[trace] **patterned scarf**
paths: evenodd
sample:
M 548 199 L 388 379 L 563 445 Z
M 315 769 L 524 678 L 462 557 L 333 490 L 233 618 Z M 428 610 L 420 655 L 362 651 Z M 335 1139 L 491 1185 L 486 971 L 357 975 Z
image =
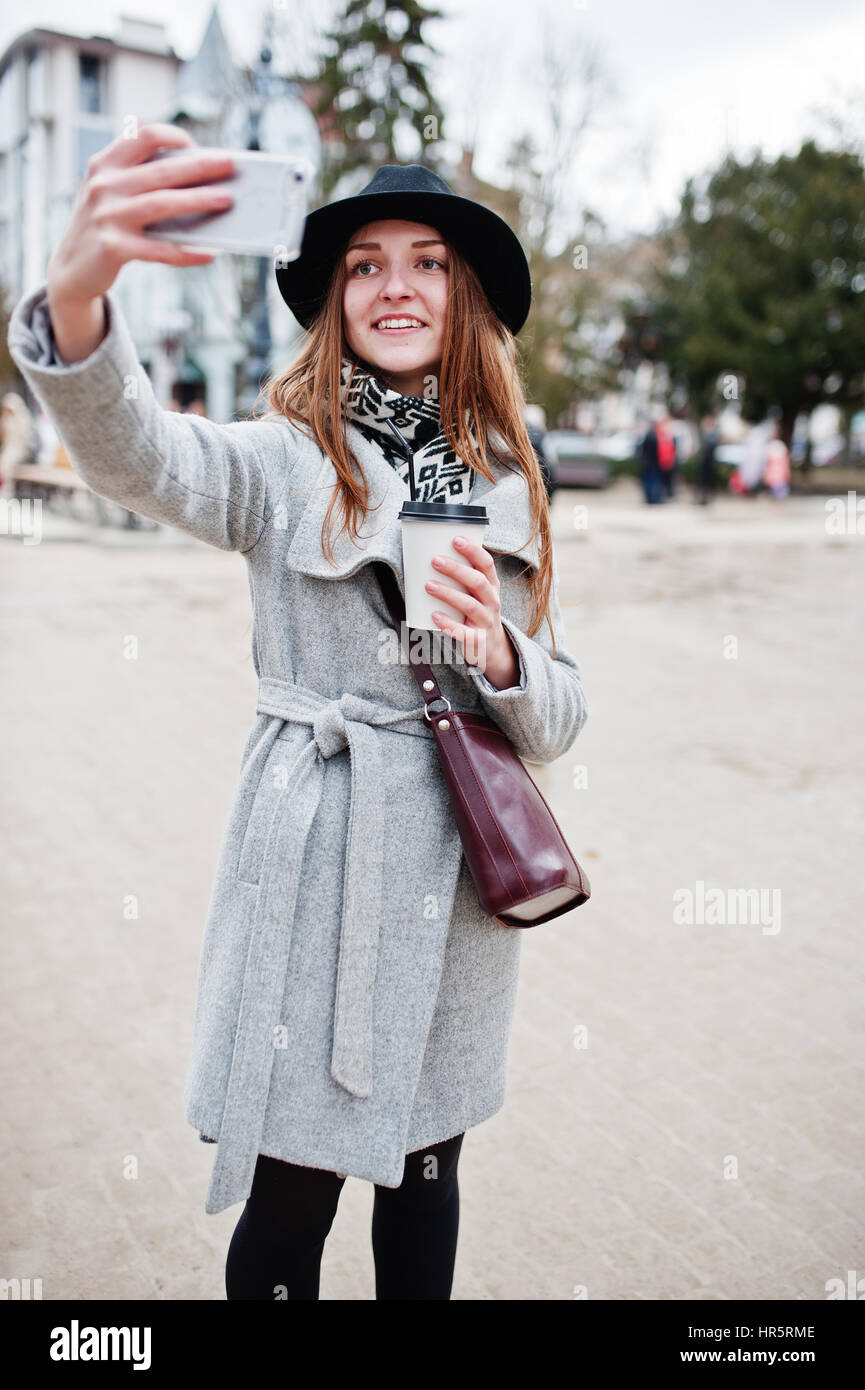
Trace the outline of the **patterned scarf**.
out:
M 405 485 L 406 494 L 410 495 L 408 462 L 386 420 L 391 419 L 405 440 L 411 444 L 414 455 L 414 471 L 418 498 L 425 501 L 438 500 L 450 503 L 468 503 L 475 472 L 449 446 L 441 425 L 439 395 L 429 398 L 400 394 L 367 369 L 356 368 L 349 394 L 346 389 L 353 364 L 344 357 L 341 372 L 342 392 L 347 419 L 379 448 Z

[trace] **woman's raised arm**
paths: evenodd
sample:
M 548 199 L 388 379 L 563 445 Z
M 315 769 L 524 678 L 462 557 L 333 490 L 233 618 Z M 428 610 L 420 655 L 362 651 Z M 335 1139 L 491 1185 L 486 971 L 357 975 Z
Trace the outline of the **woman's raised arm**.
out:
M 11 316 L 8 337 L 10 352 L 34 394 L 54 421 L 77 472 L 98 493 L 152 519 L 181 528 L 222 549 L 248 550 L 255 544 L 274 509 L 295 458 L 294 433 L 286 421 L 244 421 L 222 424 L 166 410 L 156 401 L 117 298 L 111 288 L 122 265 L 135 258 L 182 265 L 209 263 L 213 255 L 145 237 L 140 228 L 161 218 L 220 207 L 211 189 L 173 187 L 190 178 L 204 182 L 230 173 L 231 161 L 194 147 L 188 134 L 176 126 L 155 124 L 143 127 L 135 138 L 121 137 L 91 158 L 68 226 L 50 261 L 45 283 L 19 300 Z M 190 155 L 144 163 L 158 146 L 190 145 Z

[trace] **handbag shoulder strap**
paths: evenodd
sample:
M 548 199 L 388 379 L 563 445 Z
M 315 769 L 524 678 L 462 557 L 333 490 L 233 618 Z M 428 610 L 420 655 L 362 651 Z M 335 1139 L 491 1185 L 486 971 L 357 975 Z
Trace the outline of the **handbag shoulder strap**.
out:
M 392 569 L 385 562 L 373 561 L 372 566 L 381 588 L 390 616 L 392 624 L 399 635 L 402 648 L 407 656 L 425 703 L 429 707 L 433 702 L 441 701 L 449 708 L 449 703 L 442 694 L 435 676 L 430 666 L 419 659 L 412 651 L 409 634 L 412 630 L 405 625 L 405 605 Z M 442 713 L 440 709 L 432 713 Z

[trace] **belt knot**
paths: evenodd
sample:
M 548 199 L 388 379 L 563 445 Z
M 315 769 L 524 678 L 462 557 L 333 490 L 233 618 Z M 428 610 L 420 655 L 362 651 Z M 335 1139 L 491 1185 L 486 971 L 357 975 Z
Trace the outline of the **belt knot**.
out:
M 315 713 L 312 722 L 313 738 L 323 758 L 327 759 L 348 746 L 347 720 L 371 724 L 378 722 L 376 716 L 380 717 L 380 709 L 371 702 L 346 692 L 337 700 L 326 701 Z

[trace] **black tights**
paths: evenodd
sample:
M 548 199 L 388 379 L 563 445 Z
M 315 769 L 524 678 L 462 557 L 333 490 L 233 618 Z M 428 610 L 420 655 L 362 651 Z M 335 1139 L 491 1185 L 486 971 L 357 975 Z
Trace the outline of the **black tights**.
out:
M 231 1240 L 226 1265 L 227 1300 L 319 1299 L 320 1266 L 324 1244 L 332 1225 L 345 1178 L 334 1172 L 294 1164 L 259 1154 L 250 1193 Z M 371 1232 L 377 1300 L 449 1300 L 451 1291 L 459 1221 L 458 1160 L 464 1133 L 406 1155 L 402 1182 L 398 1189 L 375 1185 Z

